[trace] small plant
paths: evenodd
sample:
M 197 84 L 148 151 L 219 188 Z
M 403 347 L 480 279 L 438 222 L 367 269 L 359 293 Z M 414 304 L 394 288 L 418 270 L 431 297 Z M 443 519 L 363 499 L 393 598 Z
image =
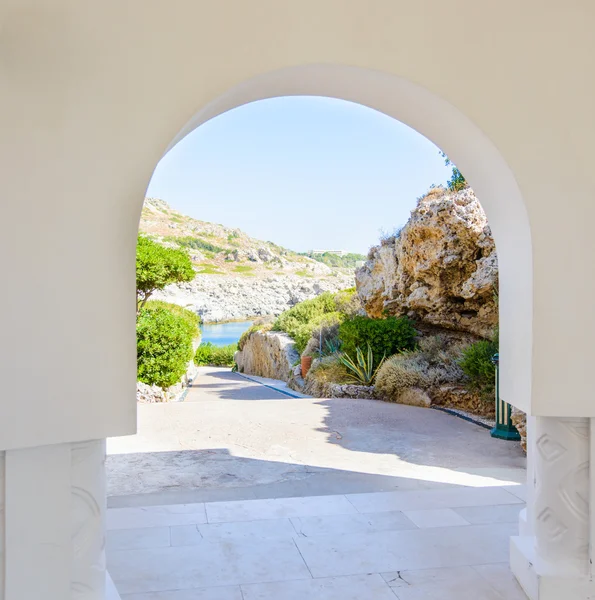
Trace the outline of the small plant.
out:
M 341 351 L 341 341 L 337 338 L 333 338 L 325 340 L 323 349 L 321 349 L 321 356 L 327 356 L 331 355 L 336 354 Z
M 372 384 L 380 367 L 381 367 L 385 359 L 384 355 L 377 367 L 374 369 L 374 358 L 371 346 L 368 343 L 366 358 L 360 347 L 356 347 L 356 362 L 349 355 L 345 353 L 340 356 L 341 363 L 352 373 L 351 377 L 358 383 L 368 386 Z
M 493 399 L 495 383 L 495 366 L 492 360 L 493 356 L 498 352 L 498 346 L 495 341 L 485 340 L 481 340 L 470 345 L 462 350 L 461 357 L 458 362 L 461 369 L 469 379 L 471 388 L 480 391 L 487 401 Z
M 445 166 L 452 166 L 452 170 L 451 177 L 447 183 L 449 190 L 455 192 L 460 191 L 468 187 L 468 183 L 467 183 L 465 178 L 457 166 L 453 164 L 443 151 L 441 154 L 445 161 Z

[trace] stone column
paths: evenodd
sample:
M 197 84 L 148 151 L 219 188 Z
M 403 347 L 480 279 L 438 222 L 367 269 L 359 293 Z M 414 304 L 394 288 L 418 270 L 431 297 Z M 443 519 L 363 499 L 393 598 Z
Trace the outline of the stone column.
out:
M 590 424 L 588 418 L 569 418 L 537 417 L 535 424 L 535 445 L 536 451 L 534 459 L 535 479 L 534 529 L 536 542 L 536 555 L 544 572 L 557 574 L 561 576 L 583 577 L 588 575 L 589 568 L 590 516 L 589 512 Z
M 105 515 L 106 505 L 105 472 L 105 440 L 94 440 L 88 442 L 60 444 L 6 451 L 0 454 L 0 566 L 0 600 L 105 600 Z
M 590 497 L 591 475 L 591 420 L 586 418 L 534 417 L 528 449 L 530 458 L 527 524 L 521 528 L 520 536 L 511 541 L 511 567 L 531 600 L 589 600 L 595 597 L 595 588 L 591 580 L 591 506 Z M 531 479 L 535 482 L 532 488 Z

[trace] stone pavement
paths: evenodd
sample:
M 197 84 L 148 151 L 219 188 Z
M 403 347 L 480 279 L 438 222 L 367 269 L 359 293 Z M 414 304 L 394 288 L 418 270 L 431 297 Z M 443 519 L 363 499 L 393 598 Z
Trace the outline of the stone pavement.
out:
M 479 488 L 449 486 L 448 488 L 278 499 L 271 499 L 109 509 L 108 516 L 107 568 L 124 600 L 369 600 L 526 600 L 524 595 L 507 566 L 509 537 L 516 532 L 519 512 L 523 506 L 523 486 Z
M 139 434 L 108 441 L 108 569 L 124 600 L 303 600 L 429 600 L 524 600 L 507 567 L 509 537 L 517 532 L 518 514 L 523 505 L 524 457 L 517 444 L 492 439 L 485 429 L 437 411 L 367 400 L 292 398 L 222 369 L 203 369 L 183 404 L 139 405 Z

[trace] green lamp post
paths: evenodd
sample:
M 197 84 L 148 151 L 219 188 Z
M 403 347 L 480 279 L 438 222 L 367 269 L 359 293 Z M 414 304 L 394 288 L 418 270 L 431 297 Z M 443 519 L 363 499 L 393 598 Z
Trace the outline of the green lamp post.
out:
M 499 354 L 495 354 L 491 359 L 496 368 L 495 371 L 496 384 L 495 391 L 496 413 L 496 422 L 495 426 L 490 433 L 492 437 L 505 440 L 518 441 L 521 439 L 519 433 L 512 423 L 511 414 L 511 406 L 500 398 L 499 387 Z

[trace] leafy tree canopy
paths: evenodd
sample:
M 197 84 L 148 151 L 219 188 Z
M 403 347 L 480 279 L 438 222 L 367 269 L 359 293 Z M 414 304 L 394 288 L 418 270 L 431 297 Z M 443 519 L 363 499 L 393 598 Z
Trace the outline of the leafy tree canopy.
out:
M 136 268 L 137 312 L 142 308 L 153 292 L 165 288 L 168 284 L 190 281 L 194 278 L 195 274 L 190 258 L 184 250 L 167 248 L 146 237 L 139 235 L 137 243 Z

